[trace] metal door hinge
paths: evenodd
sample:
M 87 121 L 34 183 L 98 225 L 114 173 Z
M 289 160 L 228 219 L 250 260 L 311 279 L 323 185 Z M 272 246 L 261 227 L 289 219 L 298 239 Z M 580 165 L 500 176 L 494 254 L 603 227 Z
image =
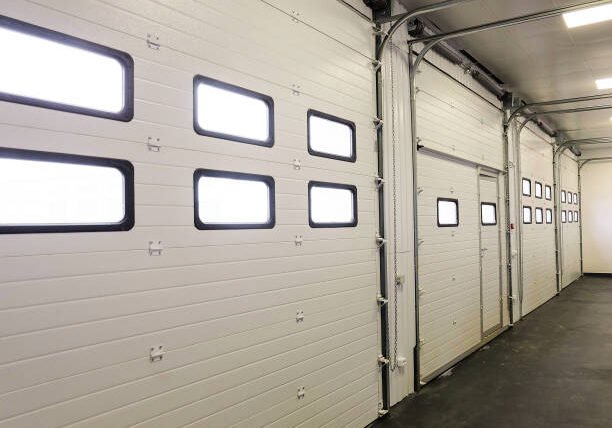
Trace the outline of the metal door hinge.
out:
M 296 235 L 294 241 L 296 246 L 302 246 L 303 242 L 303 236 L 301 235 Z
M 162 254 L 163 250 L 163 246 L 162 241 L 149 241 L 149 245 L 148 252 L 150 256 L 159 256 Z
M 381 294 L 378 294 L 376 299 L 379 305 L 382 306 L 388 303 L 388 299 L 383 297 Z
M 294 170 L 301 170 L 301 161 L 298 159 L 294 159 L 292 163 Z
M 386 245 L 388 241 L 384 238 L 379 235 L 377 235 L 375 239 L 376 239 L 376 243 L 378 248 L 380 248 L 385 245 Z
M 148 137 L 147 138 L 147 147 L 149 151 L 156 152 L 160 152 L 161 148 L 160 142 L 160 138 Z
M 381 177 L 377 176 L 373 179 L 375 180 L 376 190 L 379 190 L 386 182 L 386 180 Z
M 298 310 L 296 314 L 296 322 L 299 323 L 304 321 L 304 314 L 303 310 Z
M 148 47 L 154 50 L 159 50 L 161 46 L 159 42 L 159 36 L 150 33 L 148 34 L 147 35 L 147 40 L 146 42 Z
M 303 399 L 305 396 L 305 387 L 299 387 L 297 391 L 297 398 L 299 399 Z
M 165 353 L 164 347 L 160 345 L 160 346 L 150 348 L 150 362 L 155 362 L 160 361 L 162 360 Z
M 377 130 L 382 126 L 384 125 L 384 121 L 381 119 L 377 117 L 375 118 L 373 118 L 373 120 L 374 128 Z
M 383 366 L 384 365 L 389 364 L 389 359 L 385 358 L 383 355 L 379 355 L 377 359 L 379 365 Z

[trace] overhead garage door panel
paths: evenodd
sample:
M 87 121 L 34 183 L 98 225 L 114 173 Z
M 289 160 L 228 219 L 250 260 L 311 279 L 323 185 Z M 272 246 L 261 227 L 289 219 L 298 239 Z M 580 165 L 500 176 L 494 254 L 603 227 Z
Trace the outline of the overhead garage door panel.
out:
M 551 210 L 554 216 L 553 198 L 546 199 L 546 187 L 554 188 L 552 167 L 553 157 L 553 150 L 551 145 L 529 129 L 524 129 L 521 135 L 521 167 L 522 177 L 531 181 L 531 196 L 521 195 L 522 206 L 532 208 L 532 224 L 521 224 L 522 234 L 522 312 L 524 316 L 547 301 L 556 294 L 556 277 L 555 272 L 556 266 L 554 217 L 552 223 L 546 223 L 546 210 Z M 542 209 L 542 223 L 536 223 L 536 209 Z M 541 195 L 536 195 L 536 185 L 541 189 Z

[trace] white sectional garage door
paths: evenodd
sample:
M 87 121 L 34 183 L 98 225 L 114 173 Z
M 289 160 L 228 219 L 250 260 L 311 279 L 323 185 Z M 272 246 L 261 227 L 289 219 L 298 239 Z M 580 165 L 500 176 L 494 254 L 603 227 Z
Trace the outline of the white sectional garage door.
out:
M 578 171 L 577 162 L 568 155 L 562 155 L 560 164 L 561 170 L 560 190 L 565 191 L 566 197 L 565 202 L 560 202 L 560 209 L 566 212 L 566 222 L 562 224 L 562 240 L 563 264 L 562 287 L 566 287 L 579 278 L 581 274 L 580 267 L 580 241 L 579 222 L 575 222 L 579 208 L 579 201 L 574 202 L 574 194 L 578 195 L 578 182 L 577 175 Z M 572 195 L 570 203 L 570 192 Z
M 127 52 L 134 58 L 135 88 L 134 119 L 127 123 L 0 101 L 2 146 L 127 160 L 135 166 L 135 226 L 130 231 L 60 234 L 0 235 L 0 428 L 106 427 L 163 427 L 363 427 L 377 417 L 379 397 L 376 219 L 373 108 L 372 36 L 370 24 L 338 2 L 190 0 L 8 0 L 0 2 L 0 14 Z M 262 175 L 274 180 L 273 228 L 198 230 L 194 224 L 194 172 L 199 169 Z M 194 78 L 197 74 L 273 98 L 274 145 L 270 147 L 197 134 L 193 126 Z M 308 188 L 311 181 L 350 185 L 356 190 L 356 227 L 310 227 Z M 355 163 L 308 153 L 307 116 L 309 108 L 353 123 L 356 138 Z M 202 223 L 217 223 L 224 213 L 199 212 Z M 319 213 L 333 222 L 333 213 Z
M 480 201 L 493 203 L 499 206 L 497 178 L 481 177 L 476 166 L 421 151 L 419 155 L 419 219 L 419 329 L 421 344 L 421 379 L 426 381 L 450 363 L 464 355 L 480 343 L 486 335 L 498 330 L 501 326 L 500 239 L 498 226 L 482 227 L 481 235 Z M 457 216 L 451 210 L 458 208 Z M 482 185 L 482 197 L 478 192 Z
M 531 191 L 531 196 L 522 195 L 522 205 L 531 209 L 533 221 L 529 224 L 522 224 L 522 269 L 523 273 L 522 282 L 522 312 L 524 316 L 551 298 L 556 294 L 555 253 L 555 235 L 553 200 L 552 146 L 528 129 L 524 129 L 521 138 L 521 160 L 522 178 L 529 180 Z M 537 210 L 542 214 L 542 223 L 538 223 Z M 547 223 L 547 209 L 550 216 Z

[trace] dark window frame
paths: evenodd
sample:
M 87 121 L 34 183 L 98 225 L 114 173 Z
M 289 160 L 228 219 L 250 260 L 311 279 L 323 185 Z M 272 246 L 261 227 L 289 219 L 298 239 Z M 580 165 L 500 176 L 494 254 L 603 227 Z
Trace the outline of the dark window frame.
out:
M 552 224 L 553 220 L 553 214 L 552 209 L 548 208 L 546 208 L 545 212 L 546 218 L 545 220 L 546 224 Z M 548 221 L 548 213 L 550 213 L 550 221 Z
M 562 210 L 561 213 L 561 219 L 562 223 L 566 223 L 567 221 L 567 217 L 566 210 Z M 566 214 L 565 216 L 563 215 Z
M 544 190 L 542 183 L 538 181 L 535 181 L 534 188 L 534 197 L 539 199 L 543 199 L 544 193 L 543 194 Z M 540 196 L 537 196 L 537 192 L 538 184 L 540 187 Z
M 567 203 L 569 204 L 573 204 L 573 193 L 568 191 L 567 194 Z
M 523 224 L 532 224 L 533 222 L 533 210 L 531 206 L 524 206 L 523 209 L 522 216 L 522 220 Z M 529 218 L 530 217 L 528 222 L 526 221 L 525 220 L 525 209 L 528 209 L 530 214 Z
M 260 146 L 269 148 L 274 146 L 275 141 L 274 116 L 274 101 L 272 97 L 252 90 L 202 75 L 195 75 L 193 79 L 193 123 L 194 131 L 200 135 L 232 141 Z M 239 94 L 264 101 L 268 107 L 268 124 L 269 130 L 268 139 L 264 141 L 225 133 L 210 131 L 201 127 L 198 122 L 198 102 L 197 89 L 200 83 L 204 83 L 208 85 L 213 86 Z
M 544 195 L 546 200 L 552 200 L 552 187 L 549 185 L 545 185 L 545 191 Z M 548 195 L 548 196 L 545 195 L 549 194 Z
M 574 205 L 578 205 L 578 194 L 576 193 L 574 193 Z
M 40 151 L 10 148 L 0 148 L 0 158 L 8 158 L 32 161 L 52 162 L 59 163 L 111 167 L 117 169 L 124 177 L 124 202 L 125 212 L 124 217 L 119 223 L 105 224 L 44 224 L 22 225 L 0 225 L 0 234 L 54 233 L 91 232 L 127 231 L 133 228 L 135 221 L 134 182 L 134 168 L 132 163 L 126 160 L 69 154 L 65 153 Z
M 535 207 L 535 223 L 538 224 L 544 224 L 544 212 L 543 208 L 539 207 Z M 538 209 L 541 214 L 541 219 L 543 220 L 539 221 L 537 219 L 537 217 Z
M 574 222 L 577 222 L 575 223 L 579 222 L 579 218 L 578 211 L 574 210 Z
M 565 190 L 561 190 L 561 203 L 566 203 L 567 199 L 566 198 L 566 192 Z
M 0 26 L 27 34 L 99 54 L 116 60 L 122 65 L 124 72 L 124 105 L 122 110 L 116 113 L 34 98 L 2 92 L 0 92 L 0 101 L 3 101 L 79 114 L 126 122 L 132 121 L 134 114 L 134 61 L 128 53 L 59 32 L 4 16 L 0 14 Z
M 356 162 L 357 153 L 356 152 L 356 126 L 354 122 L 335 116 L 319 111 L 310 108 L 307 112 L 307 148 L 310 155 L 322 157 L 349 162 Z M 311 146 L 310 120 L 311 116 L 317 117 L 348 126 L 351 130 L 351 137 L 352 155 L 348 157 L 339 155 L 332 154 L 325 152 L 321 152 L 313 149 Z
M 194 204 L 194 225 L 199 230 L 220 230 L 243 229 L 271 229 L 275 227 L 276 218 L 275 211 L 275 182 L 272 176 L 231 171 L 221 170 L 216 170 L 204 168 L 199 168 L 194 171 L 193 178 Z M 268 186 L 269 194 L 269 209 L 270 217 L 267 223 L 219 223 L 211 224 L 203 222 L 200 218 L 199 213 L 199 194 L 198 196 L 199 180 L 202 177 L 216 177 L 263 182 Z
M 522 196 L 532 197 L 532 183 L 531 179 L 525 178 L 523 176 L 521 183 L 521 187 L 523 188 L 521 190 Z M 530 182 L 529 183 L 529 194 L 525 194 L 524 191 L 524 181 Z
M 437 226 L 440 227 L 458 227 L 460 223 L 460 216 L 458 200 L 459 199 L 440 197 L 438 197 L 436 203 L 436 212 Z M 440 224 L 439 209 L 439 202 L 441 201 L 450 202 L 454 202 L 456 207 L 457 217 L 457 222 L 454 224 Z
M 308 186 L 308 212 L 309 226 L 312 228 L 333 228 L 352 227 L 356 227 L 358 223 L 357 189 L 355 185 L 318 181 L 309 181 Z M 353 199 L 353 222 L 337 223 L 330 222 L 324 223 L 320 223 L 312 221 L 312 212 L 311 189 L 314 187 L 321 187 L 338 189 L 349 190 L 351 191 Z
M 496 203 L 486 202 L 481 202 L 481 225 L 484 226 L 495 226 L 498 224 L 497 215 L 497 210 Z M 485 223 L 482 217 L 482 207 L 486 205 L 487 206 L 493 206 L 494 210 L 495 222 L 493 223 Z

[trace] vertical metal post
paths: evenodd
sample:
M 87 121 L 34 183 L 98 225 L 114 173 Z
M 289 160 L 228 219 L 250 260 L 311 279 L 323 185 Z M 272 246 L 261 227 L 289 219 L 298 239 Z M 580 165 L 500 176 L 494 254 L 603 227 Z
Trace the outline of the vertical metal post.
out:
M 578 199 L 579 225 L 580 252 L 580 275 L 582 276 L 584 275 L 583 264 L 583 233 L 582 226 L 583 228 L 582 217 L 582 193 L 581 170 L 582 166 L 578 163 L 578 193 L 579 201 Z
M 510 125 L 507 121 L 508 112 L 504 112 L 503 129 L 503 145 L 504 167 L 504 191 L 506 222 L 506 247 L 507 291 L 507 299 L 509 319 L 509 325 L 512 326 L 514 322 L 513 309 L 513 299 L 512 274 L 512 261 L 511 228 L 510 192 L 510 176 L 509 145 L 509 138 L 508 134 Z
M 419 312 L 420 288 L 419 284 L 418 227 L 418 209 L 417 168 L 418 138 L 416 134 L 416 86 L 415 81 L 417 72 L 413 57 L 412 47 L 409 47 L 408 57 L 409 75 L 409 101 L 411 136 L 411 150 L 412 184 L 413 240 L 413 253 L 414 275 L 415 297 L 415 336 L 414 361 L 414 387 L 415 391 L 419 391 L 421 386 L 420 373 L 420 316 Z
M 524 293 L 523 282 L 523 208 L 522 175 L 521 163 L 520 140 L 520 133 L 524 126 L 517 127 L 517 123 L 514 121 L 512 126 L 513 132 L 513 138 L 515 158 L 516 198 L 517 210 L 518 216 L 516 224 L 517 242 L 516 242 L 518 254 L 517 287 L 518 295 L 519 319 L 522 318 L 523 312 L 523 308 L 522 310 Z
M 380 308 L 381 348 L 380 352 L 383 357 L 390 359 L 390 355 L 388 355 L 389 346 L 388 327 L 388 310 L 387 305 L 382 304 Z M 387 286 L 386 245 L 380 245 L 379 250 L 380 290 L 379 291 L 382 298 L 388 299 Z M 383 95 L 382 67 L 378 67 L 375 73 L 376 109 L 377 118 L 382 121 L 384 108 Z M 381 369 L 382 395 L 382 410 L 385 411 L 389 409 L 390 405 L 390 393 L 389 364 L 382 364 Z M 384 179 L 384 159 L 383 126 L 378 126 L 376 132 L 377 150 L 378 160 L 377 158 L 378 178 Z M 378 187 L 378 212 L 379 216 L 378 227 L 379 236 L 385 237 L 385 203 L 384 184 Z M 381 38 L 378 34 L 375 39 L 376 47 L 381 43 Z M 380 30 L 380 25 L 377 25 L 377 29 Z

